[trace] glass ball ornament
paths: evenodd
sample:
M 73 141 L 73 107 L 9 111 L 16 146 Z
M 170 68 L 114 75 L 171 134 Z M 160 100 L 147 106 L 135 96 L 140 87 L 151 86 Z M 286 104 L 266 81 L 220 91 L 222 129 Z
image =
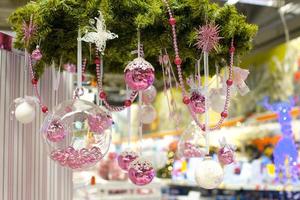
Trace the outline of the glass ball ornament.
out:
M 63 166 L 73 169 L 83 169 L 94 165 L 104 157 L 108 151 L 111 141 L 111 131 L 112 119 L 110 113 L 102 107 L 99 107 L 92 103 L 84 100 L 76 99 L 65 101 L 53 109 L 53 112 L 49 113 L 43 123 L 41 131 L 48 149 L 51 159 Z
M 224 175 L 224 173 L 223 169 L 219 163 L 215 161 L 210 157 L 205 157 L 204 160 L 199 163 L 196 169 L 195 174 L 195 178 L 198 185 L 203 188 L 208 189 L 212 189 L 216 188 L 222 183 Z
M 157 115 L 157 113 L 155 109 L 152 105 L 143 105 L 140 112 L 141 112 L 140 117 L 141 122 L 144 124 L 150 124 L 156 119 Z
M 37 61 L 40 61 L 42 58 L 42 54 L 38 45 L 35 50 L 34 49 L 31 55 L 31 58 Z
M 20 123 L 25 124 L 31 123 L 35 118 L 36 113 L 36 109 L 37 101 L 38 101 L 35 97 L 27 96 L 23 97 L 25 98 L 21 98 L 21 97 L 14 100 L 12 105 L 10 107 L 10 113 L 15 116 L 15 117 Z
M 129 149 L 124 151 L 118 156 L 117 161 L 118 159 L 118 164 L 120 168 L 126 171 L 128 171 L 129 166 L 131 162 L 132 162 L 136 159 L 137 159 L 139 155 L 138 154 L 138 153 Z
M 142 91 L 142 100 L 145 104 L 149 104 L 153 102 L 154 101 L 157 94 L 157 92 L 156 88 L 152 85 L 150 86 L 146 89 Z
M 187 127 L 187 128 L 183 133 L 179 141 L 178 146 L 178 155 L 181 157 L 189 158 L 198 157 L 203 157 L 207 154 L 205 135 L 204 137 L 204 132 L 198 127 L 194 121 Z
M 139 57 L 130 62 L 126 67 L 124 71 L 125 73 L 125 81 L 128 86 L 131 90 L 139 91 L 147 89 L 150 86 L 154 83 L 155 78 L 154 71 L 154 67 L 142 57 Z
M 128 174 L 129 179 L 136 185 L 141 186 L 149 184 L 153 179 L 155 175 L 155 171 L 153 166 L 152 163 L 147 160 L 143 158 L 139 158 L 130 163 Z
M 213 111 L 220 113 L 224 111 L 224 107 L 226 99 L 225 91 L 224 90 L 220 88 L 221 89 L 212 89 L 210 92 L 209 96 L 210 106 Z
M 190 99 L 190 103 L 189 105 L 191 109 L 194 113 L 203 114 L 205 111 L 205 99 L 204 95 L 200 94 L 202 93 L 196 92 L 192 92 Z

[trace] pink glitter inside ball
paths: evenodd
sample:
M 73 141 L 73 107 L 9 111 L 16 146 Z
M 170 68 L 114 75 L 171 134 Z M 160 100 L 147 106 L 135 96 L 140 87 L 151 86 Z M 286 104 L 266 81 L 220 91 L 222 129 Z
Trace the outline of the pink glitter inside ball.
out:
M 138 154 L 136 152 L 132 151 L 128 150 L 130 151 L 125 151 L 121 153 L 118 157 L 118 164 L 120 168 L 126 171 L 127 171 L 131 162 L 138 158 Z
M 148 62 L 142 58 L 141 57 L 135 59 L 131 62 L 129 63 L 125 69 L 125 81 L 129 88 L 136 91 L 144 90 L 146 89 L 153 84 L 155 79 L 154 70 L 153 66 Z
M 113 122 L 111 117 L 108 115 L 96 114 L 98 115 L 89 115 L 88 118 L 88 123 L 91 131 L 97 134 L 100 134 L 107 129 L 110 128 Z
M 222 147 L 218 152 L 218 156 L 219 162 L 223 165 L 228 165 L 234 162 L 234 150 L 232 150 L 232 149 L 225 146 L 226 147 Z
M 153 179 L 155 175 L 155 172 L 153 167 L 151 163 L 145 159 L 139 158 L 135 160 L 130 164 L 128 174 L 130 180 L 135 184 L 141 186 L 149 184 Z
M 52 142 L 58 142 L 63 141 L 67 134 L 65 129 L 62 123 L 58 120 L 53 120 L 50 124 L 46 132 L 47 139 Z
M 198 157 L 202 157 L 206 155 L 206 151 L 205 148 L 201 147 L 199 147 L 191 143 L 187 142 L 186 143 L 185 141 L 183 150 L 182 155 L 183 156 L 186 158 Z
M 200 114 L 203 114 L 205 111 L 205 97 L 201 94 L 197 92 L 193 92 L 190 98 L 190 102 L 191 100 L 190 106 L 193 112 Z

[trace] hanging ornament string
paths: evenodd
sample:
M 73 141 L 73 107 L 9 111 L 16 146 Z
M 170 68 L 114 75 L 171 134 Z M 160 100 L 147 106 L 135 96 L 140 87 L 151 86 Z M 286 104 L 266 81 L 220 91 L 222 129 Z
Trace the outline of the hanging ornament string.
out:
M 208 86 L 209 73 L 208 58 L 208 52 L 204 51 L 204 87 L 205 105 L 205 127 L 209 127 L 209 110 L 208 101 L 209 97 Z M 205 133 L 206 147 L 206 152 L 208 156 L 209 154 L 209 128 L 205 129 Z
M 184 85 L 184 80 L 181 67 L 182 61 L 180 57 L 178 45 L 177 41 L 176 26 L 176 20 L 173 16 L 171 9 L 167 0 L 163 0 L 167 8 L 167 9 L 169 16 L 169 23 L 171 26 L 173 38 L 173 47 L 175 52 L 175 56 L 174 63 L 176 64 L 177 68 L 179 81 L 182 92 L 183 98 L 183 103 L 187 105 L 189 109 L 190 113 L 192 117 L 196 123 L 201 129 L 205 131 L 206 127 L 205 124 L 201 124 L 198 119 L 196 114 L 192 111 L 190 105 L 189 107 L 190 101 L 190 99 Z M 233 44 L 233 40 L 232 38 L 230 49 L 229 51 L 230 53 L 229 75 L 227 82 L 226 80 L 226 83 L 227 86 L 226 91 L 226 98 L 224 108 L 220 115 L 220 119 L 215 126 L 209 128 L 210 131 L 215 130 L 220 128 L 223 122 L 228 115 L 228 110 L 230 95 L 230 87 L 231 87 L 233 83 L 232 78 L 232 74 L 233 60 L 235 49 Z M 207 48 L 210 48 L 212 43 L 206 44 L 201 43 L 198 45 L 206 45 L 203 47 Z M 203 28 L 213 28 L 210 24 Z M 200 30 L 200 34 L 202 30 Z
M 138 123 L 139 121 L 138 129 L 139 143 L 139 147 L 140 151 L 139 151 L 142 156 L 142 149 L 143 151 L 142 145 L 143 141 L 142 143 L 143 139 L 143 125 L 141 120 L 142 116 L 142 91 L 139 91 L 138 108 L 138 114 L 139 112 L 138 117 L 139 115 Z
M 128 107 L 127 110 L 127 117 L 128 123 L 127 121 L 128 125 L 128 148 L 130 148 L 131 140 L 131 130 L 132 132 L 131 125 L 131 107 Z M 130 98 L 130 93 L 129 88 L 130 87 L 126 86 L 126 92 L 127 98 Z

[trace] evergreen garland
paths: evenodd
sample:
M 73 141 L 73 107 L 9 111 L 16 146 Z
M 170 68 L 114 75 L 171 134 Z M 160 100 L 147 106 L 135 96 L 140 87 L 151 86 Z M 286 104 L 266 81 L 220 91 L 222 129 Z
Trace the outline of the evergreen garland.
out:
M 136 56 L 131 54 L 131 51 L 136 49 L 137 43 L 136 30 L 139 26 L 141 30 L 141 39 L 144 46 L 145 56 L 156 68 L 159 72 L 158 57 L 159 53 L 162 48 L 166 48 L 173 53 L 171 33 L 165 6 L 161 0 L 37 0 L 17 9 L 9 18 L 10 23 L 17 36 L 15 43 L 15 47 L 19 49 L 26 49 L 30 52 L 39 44 L 44 57 L 38 64 L 36 68 L 38 75 L 42 73 L 44 66 L 49 65 L 54 61 L 57 65 L 61 61 L 64 63 L 70 62 L 76 64 L 77 38 L 78 27 L 84 32 L 91 19 L 98 16 L 98 10 L 101 10 L 106 20 L 107 29 L 119 35 L 119 39 L 111 40 L 107 42 L 107 46 L 104 57 L 105 61 L 105 71 L 114 72 L 122 72 L 127 63 Z M 231 6 L 219 7 L 217 4 L 211 3 L 207 0 L 170 0 L 171 6 L 175 13 L 177 24 L 178 39 L 181 56 L 184 63 L 185 73 L 193 72 L 195 60 L 199 58 L 200 52 L 195 48 L 196 38 L 196 28 L 208 22 L 214 22 L 220 25 L 220 35 L 222 38 L 218 47 L 217 51 L 210 54 L 210 62 L 224 66 L 228 64 L 228 50 L 231 39 L 234 37 L 236 48 L 237 58 L 246 53 L 252 48 L 252 41 L 257 31 L 257 25 L 247 24 L 245 16 L 238 13 L 235 7 Z M 22 25 L 23 21 L 29 22 L 30 17 L 33 13 L 34 21 L 38 28 L 36 35 L 31 40 L 28 46 L 25 45 L 23 40 Z M 90 52 L 89 44 L 83 44 L 83 56 L 89 58 Z M 88 69 L 92 75 L 95 68 L 91 60 Z M 214 67 L 212 67 L 210 72 L 214 72 Z

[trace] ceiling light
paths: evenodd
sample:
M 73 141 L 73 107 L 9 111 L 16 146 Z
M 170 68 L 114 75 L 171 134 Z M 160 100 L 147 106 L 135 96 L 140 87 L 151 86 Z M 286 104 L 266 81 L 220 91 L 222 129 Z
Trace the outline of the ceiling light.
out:
M 227 1 L 226 4 L 231 5 L 235 4 L 239 2 L 240 3 L 250 4 L 263 6 L 276 7 L 280 7 L 278 6 L 282 5 L 283 0 L 224 0 Z
M 238 2 L 240 1 L 238 0 L 228 0 L 226 4 L 231 5 L 233 5 L 237 3 Z

